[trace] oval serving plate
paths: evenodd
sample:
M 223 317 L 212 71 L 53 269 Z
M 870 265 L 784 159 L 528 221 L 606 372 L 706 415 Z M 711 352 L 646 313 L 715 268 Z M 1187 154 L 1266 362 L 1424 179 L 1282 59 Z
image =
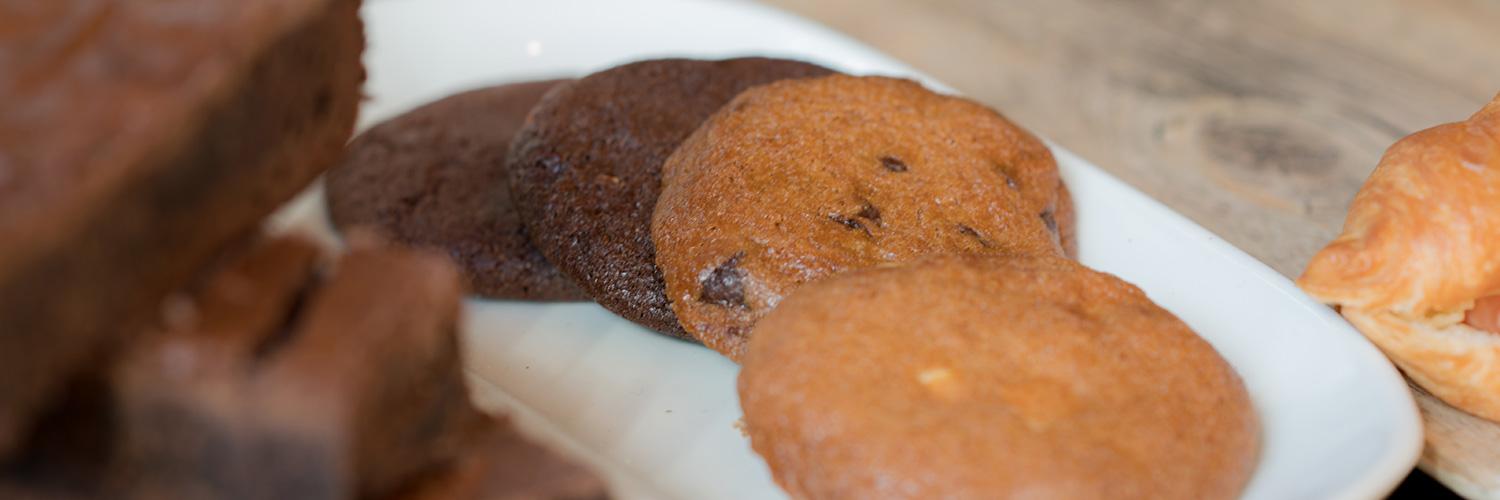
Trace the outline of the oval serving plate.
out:
M 1375 348 L 1333 313 L 1302 294 L 1290 281 L 1207 231 L 1071 153 L 1052 146 L 1076 202 L 1081 262 L 1135 283 L 1205 337 L 1242 375 L 1263 425 L 1261 457 L 1244 499 L 1369 498 L 1386 494 L 1415 463 L 1423 440 L 1415 403 L 1398 373 Z M 785 498 L 735 425 L 740 415 L 735 390 L 737 366 L 707 349 L 655 335 L 590 304 L 541 304 L 471 300 L 464 330 L 467 366 L 477 400 L 484 406 L 511 412 L 526 431 L 590 464 L 608 478 L 618 498 L 739 499 Z M 570 1 L 370 0 L 363 11 L 369 44 L 365 59 L 369 72 L 361 128 L 452 92 L 483 85 L 547 77 L 576 76 L 637 59 L 671 56 L 715 58 L 744 55 L 768 55 L 804 59 L 852 73 L 906 76 L 947 91 L 939 82 L 830 30 L 782 12 L 749 3 L 703 0 Z M 279 215 L 281 229 L 308 231 L 333 242 L 316 187 Z

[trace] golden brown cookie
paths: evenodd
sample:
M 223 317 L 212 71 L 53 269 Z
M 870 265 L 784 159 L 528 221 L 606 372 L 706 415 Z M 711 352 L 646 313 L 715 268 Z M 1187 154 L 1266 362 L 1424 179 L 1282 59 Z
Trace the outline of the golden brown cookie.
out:
M 1173 315 L 1152 303 L 1139 289 L 1112 276 L 1054 256 L 1015 258 L 970 255 L 940 257 L 913 265 L 851 272 L 800 288 L 757 325 L 744 358 L 738 388 L 752 447 L 765 458 L 777 482 L 794 498 L 1228 498 L 1237 495 L 1251 474 L 1257 454 L 1258 423 L 1240 378 L 1210 346 Z
M 725 106 L 682 144 L 663 166 L 663 190 L 654 213 L 652 235 L 672 306 L 685 329 L 711 348 L 737 359 L 749 328 L 797 285 L 846 270 L 900 263 L 941 253 L 1060 253 L 1054 212 L 1060 182 L 1050 151 L 1034 137 L 986 107 L 965 99 L 933 93 L 910 81 L 889 78 L 837 76 L 783 81 L 748 90 Z
M 1076 257 L 1078 252 L 1076 231 L 1076 212 L 1073 202 L 1071 193 L 1063 182 L 1059 182 L 1053 220 L 1048 227 L 1055 232 L 1066 255 L 1070 257 Z

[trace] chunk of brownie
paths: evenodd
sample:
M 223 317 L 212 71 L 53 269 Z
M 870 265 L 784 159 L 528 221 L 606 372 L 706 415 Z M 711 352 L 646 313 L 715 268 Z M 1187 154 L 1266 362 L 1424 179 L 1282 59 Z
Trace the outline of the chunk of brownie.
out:
M 351 131 L 364 73 L 359 59 L 363 43 L 357 0 L 184 0 L 137 2 L 81 0 L 11 3 L 0 16 L 0 130 L 0 457 L 9 453 L 29 431 L 35 416 L 49 405 L 72 375 L 152 316 L 165 295 L 183 284 L 231 241 L 250 233 L 262 218 L 301 189 L 337 158 Z

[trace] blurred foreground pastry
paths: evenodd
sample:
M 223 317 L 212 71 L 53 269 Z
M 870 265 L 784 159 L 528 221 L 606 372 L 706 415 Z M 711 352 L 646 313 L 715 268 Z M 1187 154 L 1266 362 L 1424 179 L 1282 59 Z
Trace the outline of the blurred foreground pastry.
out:
M 755 326 L 737 383 L 751 445 L 767 462 L 776 480 L 793 499 L 1053 498 L 1231 498 L 1238 495 L 1253 471 L 1258 448 L 1258 423 L 1242 381 L 1209 344 L 1130 284 L 1060 257 L 947 256 L 904 266 L 850 272 L 801 287 Z
M 440 254 L 384 248 L 366 233 L 351 237 L 352 251 L 331 265 L 312 244 L 296 238 L 278 238 L 259 244 L 185 293 L 168 300 L 154 326 L 124 350 L 92 387 L 71 387 L 65 408 L 52 412 L 15 461 L 0 462 L 0 498 L 43 499 L 276 499 L 335 500 L 602 498 L 608 495 L 603 482 L 588 470 L 524 438 L 504 419 L 484 415 L 470 403 L 457 337 L 463 291 L 458 273 Z
M 1446 124 L 1412 134 L 1391 146 L 1351 204 L 1342 234 L 1314 257 L 1297 283 L 1313 297 L 1338 307 L 1341 313 L 1379 347 L 1418 384 L 1451 405 L 1488 419 L 1500 422 L 1500 100 L 1500 96 L 1466 121 Z
M 278 238 L 211 279 L 196 299 L 175 299 L 166 305 L 164 332 L 145 336 L 122 357 L 115 377 L 122 425 L 121 479 L 135 498 L 347 498 L 385 495 L 428 470 L 454 459 L 483 417 L 468 402 L 455 335 L 463 292 L 460 275 L 440 255 L 374 248 L 357 248 L 339 260 L 325 278 L 319 277 L 317 248 L 299 240 Z
M 359 58 L 363 45 L 357 0 L 240 0 L 142 1 L 82 0 L 11 2 L 0 8 L 0 171 L 0 458 L 28 433 L 34 416 L 52 403 L 60 388 L 130 331 L 151 318 L 164 295 L 182 285 L 233 240 L 249 235 L 263 217 L 297 192 L 337 158 L 351 131 L 363 73 Z
M 671 304 L 684 328 L 707 346 L 738 359 L 752 325 L 797 286 L 848 270 L 903 263 L 942 253 L 1063 253 L 1060 235 L 1072 222 L 1058 210 L 1061 181 L 1052 155 L 1043 143 L 993 110 L 966 99 L 933 93 L 915 82 L 890 78 L 835 75 L 819 78 L 781 81 L 747 90 L 713 116 L 677 149 L 663 167 L 662 189 L 651 228 Z
M 115 374 L 120 433 L 113 484 L 133 498 L 236 498 L 371 499 L 406 498 L 421 490 L 448 488 L 459 498 L 528 498 L 541 485 L 555 485 L 558 492 L 603 495 L 603 484 L 587 471 L 523 439 L 505 424 L 485 416 L 471 405 L 461 369 L 457 333 L 463 290 L 458 272 L 440 254 L 383 248 L 356 235 L 353 250 L 324 272 L 312 245 L 288 237 L 271 241 L 216 276 L 193 299 L 174 299 L 166 308 L 163 331 L 148 335 L 122 357 Z M 487 482 L 464 479 L 496 462 L 529 464 L 531 474 L 485 474 Z

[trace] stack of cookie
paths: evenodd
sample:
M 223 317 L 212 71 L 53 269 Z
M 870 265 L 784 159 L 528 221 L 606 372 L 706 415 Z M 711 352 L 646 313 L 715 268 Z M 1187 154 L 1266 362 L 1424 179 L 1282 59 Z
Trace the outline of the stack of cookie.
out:
M 747 58 L 718 61 L 671 59 L 630 63 L 575 80 L 496 87 L 459 95 L 396 118 L 354 141 L 349 161 L 330 172 L 327 193 L 333 221 L 341 227 L 375 223 L 399 241 L 442 248 L 463 264 L 485 297 L 556 301 L 585 297 L 653 331 L 702 343 L 743 365 L 739 387 L 748 436 L 783 488 L 798 498 L 901 498 L 1017 496 L 1232 497 L 1245 485 L 1257 454 L 1257 423 L 1244 386 L 1213 348 L 1132 285 L 1076 263 L 1072 201 L 1046 145 L 990 108 L 895 78 L 849 76 L 798 61 Z

